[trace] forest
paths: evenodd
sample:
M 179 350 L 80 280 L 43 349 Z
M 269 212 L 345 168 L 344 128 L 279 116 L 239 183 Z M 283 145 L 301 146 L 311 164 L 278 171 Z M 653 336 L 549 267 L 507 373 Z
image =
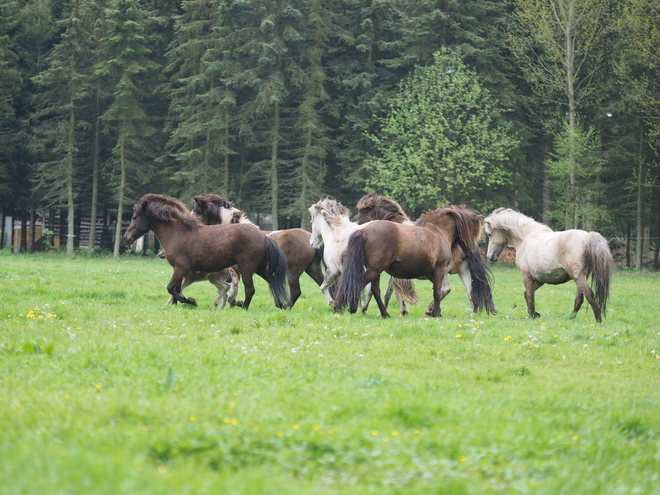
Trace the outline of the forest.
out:
M 83 215 L 110 225 L 112 219 L 129 219 L 134 202 L 147 192 L 169 194 L 186 202 L 201 192 L 224 195 L 255 218 L 267 218 L 271 230 L 309 225 L 308 207 L 326 195 L 352 208 L 364 193 L 374 191 L 399 201 L 413 219 L 430 208 L 464 203 L 485 216 L 498 206 L 512 207 L 557 229 L 598 230 L 612 242 L 628 243 L 638 269 L 657 256 L 660 243 L 658 149 L 660 142 L 660 0 L 186 0 L 0 0 L 0 206 L 4 244 L 7 217 L 34 225 L 36 217 L 52 218 L 56 211 L 66 231 L 66 250 L 73 254 L 76 219 Z M 98 237 L 96 221 L 90 223 L 90 239 Z M 120 235 L 115 235 L 114 252 L 118 256 Z

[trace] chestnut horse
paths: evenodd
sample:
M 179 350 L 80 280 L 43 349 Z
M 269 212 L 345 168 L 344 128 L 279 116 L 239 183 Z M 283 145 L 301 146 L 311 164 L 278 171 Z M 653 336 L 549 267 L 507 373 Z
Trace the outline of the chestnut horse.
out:
M 516 250 L 516 263 L 522 275 L 528 312 L 532 318 L 539 318 L 539 314 L 535 309 L 534 292 L 544 284 L 562 284 L 571 279 L 576 282 L 577 290 L 573 312 L 573 318 L 578 313 L 585 296 L 591 306 L 596 320 L 600 323 L 606 314 L 606 310 L 613 260 L 607 241 L 601 234 L 575 229 L 557 232 L 525 215 L 514 210 L 506 208 L 497 208 L 484 221 L 484 229 L 489 237 L 487 259 L 496 262 L 504 247 L 512 243 Z M 591 275 L 591 288 L 587 281 Z
M 346 305 L 353 314 L 357 309 L 361 289 L 370 282 L 372 291 L 383 317 L 389 316 L 380 296 L 379 278 L 381 273 L 385 272 L 397 278 L 427 278 L 433 283 L 433 305 L 431 316 L 440 316 L 440 304 L 442 293 L 442 285 L 452 258 L 452 248 L 456 243 L 462 248 L 467 258 L 472 280 L 472 298 L 475 311 L 492 311 L 487 295 L 491 293 L 485 269 L 477 243 L 481 233 L 481 215 L 459 205 L 426 212 L 412 226 L 383 220 L 372 221 L 353 233 L 349 239 L 342 274 L 335 298 L 335 310 L 339 311 Z
M 408 225 L 413 223 L 400 205 L 394 200 L 373 193 L 369 193 L 361 198 L 357 204 L 358 212 L 352 219 L 359 224 L 374 220 L 387 220 Z M 472 301 L 472 280 L 465 254 L 459 245 L 455 244 L 452 248 L 452 257 L 448 270 L 448 274 L 458 274 L 465 287 L 473 312 L 475 307 Z M 489 285 L 484 287 L 489 293 L 484 295 L 487 299 L 487 307 L 489 312 L 496 313 Z M 449 294 L 451 289 L 446 277 L 441 288 L 442 293 L 441 300 Z M 389 285 L 383 303 L 387 306 L 391 293 Z M 430 302 L 425 314 L 430 315 L 433 308 L 433 302 Z M 490 272 L 486 269 L 488 276 Z M 368 299 L 364 304 L 368 304 Z
M 275 240 L 287 259 L 288 270 L 287 275 L 290 290 L 291 300 L 290 307 L 292 307 L 301 295 L 300 278 L 303 272 L 307 273 L 320 287 L 324 279 L 321 256 L 316 249 L 312 248 L 309 243 L 310 233 L 301 228 L 293 228 L 264 233 Z M 192 201 L 193 205 L 192 211 L 201 218 L 202 222 L 208 225 L 240 223 L 254 225 L 242 211 L 237 209 L 231 201 L 215 194 L 206 194 L 195 197 Z
M 166 288 L 175 301 L 196 305 L 196 301 L 181 294 L 181 285 L 184 277 L 192 271 L 211 273 L 236 265 L 243 282 L 245 293 L 244 309 L 248 309 L 255 291 L 252 274 L 256 273 L 268 282 L 276 307 L 285 308 L 290 303 L 285 280 L 287 270 L 286 259 L 275 242 L 253 226 L 241 224 L 206 226 L 195 216 L 188 211 L 182 203 L 173 198 L 157 194 L 147 194 L 140 199 L 133 208 L 133 216 L 130 224 L 124 235 L 123 242 L 128 245 L 152 229 L 165 250 L 167 261 L 173 266 L 174 272 Z

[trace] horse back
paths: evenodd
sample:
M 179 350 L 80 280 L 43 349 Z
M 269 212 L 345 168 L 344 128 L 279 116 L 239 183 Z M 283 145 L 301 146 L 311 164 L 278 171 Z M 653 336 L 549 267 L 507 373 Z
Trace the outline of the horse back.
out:
M 209 272 L 215 272 L 236 265 L 242 266 L 246 264 L 257 266 L 263 257 L 265 236 L 259 229 L 252 225 L 244 223 L 202 226 L 199 230 L 197 236 L 188 243 L 187 255 L 191 264 L 191 269 Z

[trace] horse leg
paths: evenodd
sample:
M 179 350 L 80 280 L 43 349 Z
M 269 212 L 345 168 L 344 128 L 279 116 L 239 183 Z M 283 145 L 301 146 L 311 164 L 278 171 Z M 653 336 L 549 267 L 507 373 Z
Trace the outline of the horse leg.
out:
M 439 303 L 451 292 L 451 288 L 448 282 L 448 277 L 446 273 L 442 281 L 440 288 L 440 298 Z M 440 316 L 439 309 L 438 305 L 438 315 L 433 315 L 435 304 L 435 299 L 429 302 L 429 304 L 425 313 L 426 316 Z
M 241 301 L 237 301 L 236 299 L 239 290 L 240 278 L 237 272 L 232 268 L 228 268 L 231 279 L 230 284 L 230 291 L 231 291 L 228 295 L 228 301 L 231 307 L 237 306 L 242 308 L 243 302 Z
M 301 295 L 301 291 L 299 277 L 300 275 L 297 276 L 290 274 L 289 275 L 290 301 L 288 308 L 292 307 L 300 296 Z
M 535 291 L 543 285 L 543 284 L 531 278 L 530 276 L 523 273 L 523 282 L 525 289 L 525 293 L 524 293 L 529 315 L 533 318 L 537 318 L 541 316 L 535 309 L 535 299 L 534 295 Z
M 381 293 L 379 284 L 380 280 L 380 274 L 370 277 L 373 279 L 370 285 L 372 294 L 377 303 L 383 318 L 387 318 L 390 316 L 387 311 L 387 309 L 383 302 L 381 297 Z M 367 272 L 367 278 L 369 275 Z
M 208 276 L 209 281 L 215 286 L 218 292 L 218 296 L 213 304 L 214 311 L 222 300 L 221 311 L 225 308 L 227 300 L 227 294 L 229 290 L 231 285 L 227 278 L 228 278 L 228 274 L 226 270 L 222 270 L 221 272 L 210 273 Z
M 242 276 L 245 295 L 245 299 L 243 303 L 243 309 L 247 310 L 249 307 L 252 298 L 255 292 L 255 289 L 253 279 L 253 273 L 243 273 Z
M 471 305 L 471 309 L 474 313 L 474 304 L 472 300 L 472 293 L 471 295 L 472 287 L 472 278 L 467 260 L 463 260 L 458 269 L 458 274 L 465 287 Z
M 575 279 L 577 286 L 580 299 L 580 305 L 582 302 L 582 295 L 584 295 L 591 306 L 594 313 L 594 316 L 597 322 L 602 322 L 602 318 L 601 311 L 596 301 L 592 290 L 588 284 L 587 279 L 584 275 L 580 275 L 579 277 Z M 576 299 L 573 316 L 575 316 L 579 308 L 577 298 Z
M 401 316 L 405 316 L 409 314 L 409 311 L 406 304 L 405 300 L 399 295 L 395 289 L 393 277 L 391 275 L 388 280 L 388 284 L 386 290 L 383 300 L 385 307 L 389 307 L 389 302 L 391 299 L 392 294 L 394 294 L 397 301 L 399 303 L 400 313 Z
M 582 292 L 579 287 L 577 287 L 576 292 L 576 296 L 574 304 L 574 310 L 573 308 L 572 318 L 575 318 L 577 314 L 583 303 L 584 298 L 584 294 Z
M 170 281 L 167 286 L 167 290 L 174 299 L 176 301 L 193 305 L 197 305 L 195 299 L 185 297 L 182 293 L 182 283 L 186 274 L 187 274 L 189 270 L 175 267 L 173 275 Z
M 434 298 L 431 304 L 432 304 L 431 312 L 429 315 L 427 310 L 427 315 L 433 317 L 441 317 L 440 307 L 440 303 L 448 291 L 446 293 L 445 283 L 448 289 L 448 284 L 446 280 L 447 274 L 446 266 L 441 268 L 436 267 L 430 278 L 433 284 L 433 294 Z
M 327 302 L 330 306 L 334 306 L 334 301 L 330 293 L 330 287 L 340 275 L 339 271 L 334 269 L 328 268 L 325 275 L 323 282 L 320 287 L 321 291 L 325 297 Z
M 369 304 L 372 297 L 372 293 L 371 286 L 367 285 L 365 289 L 364 298 L 364 300 L 360 310 L 361 313 L 365 313 L 367 311 L 368 307 Z

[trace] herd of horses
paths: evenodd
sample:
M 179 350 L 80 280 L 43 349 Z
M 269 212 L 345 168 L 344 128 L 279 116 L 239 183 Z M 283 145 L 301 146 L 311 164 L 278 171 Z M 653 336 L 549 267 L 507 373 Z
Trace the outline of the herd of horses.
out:
M 540 317 L 535 307 L 534 292 L 544 284 L 561 284 L 573 279 L 577 287 L 573 316 L 577 314 L 586 297 L 598 322 L 605 316 L 613 261 L 607 241 L 598 233 L 572 230 L 557 232 L 525 215 L 507 208 L 498 208 L 485 218 L 465 206 L 451 206 L 429 211 L 413 222 L 396 201 L 370 193 L 357 202 L 358 213 L 350 219 L 350 210 L 336 200 L 325 198 L 310 206 L 311 232 L 297 228 L 269 232 L 261 230 L 229 200 L 214 194 L 199 195 L 192 200 L 192 211 L 176 199 L 161 194 L 146 194 L 135 204 L 131 221 L 122 241 L 127 245 L 152 230 L 164 248 L 160 254 L 174 269 L 167 287 L 171 303 L 197 304 L 195 300 L 184 295 L 182 290 L 195 281 L 208 280 L 217 288 L 219 294 L 213 306 L 230 304 L 248 309 L 255 292 L 253 277 L 255 273 L 267 282 L 276 307 L 284 309 L 292 307 L 301 295 L 300 278 L 305 272 L 318 284 L 329 305 L 338 312 L 347 307 L 351 313 L 357 312 L 363 294 L 362 312 L 366 311 L 371 297 L 375 300 L 382 317 L 388 317 L 387 306 L 392 293 L 397 297 L 402 315 L 408 314 L 407 304 L 416 304 L 418 299 L 412 279 L 426 279 L 432 282 L 432 298 L 426 310 L 428 316 L 439 317 L 441 300 L 450 292 L 447 274 L 458 274 L 466 289 L 473 312 L 496 313 L 491 287 L 491 273 L 485 265 L 478 243 L 484 230 L 489 239 L 486 257 L 494 263 L 507 245 L 514 245 L 516 252 L 516 263 L 522 275 L 528 312 L 532 318 Z M 390 276 L 385 296 L 381 297 L 380 278 L 383 271 Z M 239 279 L 244 283 L 244 301 L 237 301 Z

